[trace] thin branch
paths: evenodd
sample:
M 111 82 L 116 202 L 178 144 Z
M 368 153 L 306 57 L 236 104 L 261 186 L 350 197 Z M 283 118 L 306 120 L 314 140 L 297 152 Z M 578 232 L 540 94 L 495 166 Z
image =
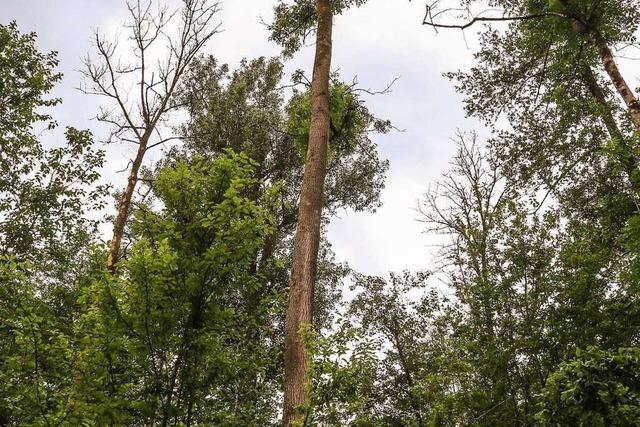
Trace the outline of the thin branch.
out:
M 426 10 L 422 24 L 435 28 L 443 28 L 464 30 L 479 22 L 498 22 L 523 21 L 548 17 L 552 16 L 559 17 L 566 19 L 571 18 L 569 15 L 558 12 L 546 12 L 535 14 L 516 16 L 487 17 L 485 16 L 476 16 L 465 23 L 461 24 L 450 24 L 436 23 L 432 14 L 433 5 L 426 5 Z

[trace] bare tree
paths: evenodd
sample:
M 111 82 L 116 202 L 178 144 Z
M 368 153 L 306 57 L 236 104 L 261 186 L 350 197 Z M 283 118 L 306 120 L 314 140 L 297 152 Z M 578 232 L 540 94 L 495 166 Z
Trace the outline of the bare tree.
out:
M 473 133 L 469 135 L 460 132 L 455 139 L 458 148 L 453 158 L 451 171 L 444 174 L 442 180 L 438 182 L 436 187 L 426 194 L 424 202 L 418 208 L 424 222 L 428 224 L 428 232 L 450 236 L 454 239 L 443 247 L 442 259 L 459 257 L 461 247 L 478 249 L 478 255 L 459 263 L 473 269 L 478 278 L 487 282 L 487 254 L 481 252 L 486 248 L 490 233 L 495 227 L 495 221 L 508 199 L 509 189 L 501 173 L 499 163 L 494 152 L 482 149 L 478 144 L 477 135 Z
M 130 160 L 127 185 L 120 196 L 107 263 L 107 268 L 113 273 L 119 257 L 122 240 L 140 169 L 147 151 L 176 138 L 163 136 L 161 129 L 169 117 L 168 113 L 180 107 L 175 101 L 173 96 L 180 79 L 191 62 L 211 37 L 220 31 L 220 24 L 214 19 L 219 10 L 219 3 L 211 0 L 184 0 L 181 9 L 171 11 L 166 7 L 156 7 L 152 0 L 143 3 L 139 0 L 127 4 L 130 17 L 124 28 L 128 32 L 127 47 L 131 49 L 131 61 L 116 57 L 118 50 L 118 40 L 110 41 L 96 30 L 95 37 L 96 58 L 87 57 L 83 73 L 85 80 L 80 89 L 86 93 L 108 98 L 108 105 L 102 107 L 96 119 L 113 126 L 108 142 L 126 142 L 137 146 L 135 157 Z

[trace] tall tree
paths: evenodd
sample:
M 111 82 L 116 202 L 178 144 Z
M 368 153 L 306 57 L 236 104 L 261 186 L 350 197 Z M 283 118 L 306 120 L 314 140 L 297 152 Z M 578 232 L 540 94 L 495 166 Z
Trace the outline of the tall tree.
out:
M 613 308 L 624 302 L 637 300 L 637 291 L 631 283 L 619 286 L 627 275 L 627 266 L 633 256 L 623 244 L 628 237 L 628 229 L 638 212 L 638 166 L 636 128 L 631 114 L 610 77 L 602 58 L 602 47 L 595 43 L 593 32 L 597 32 L 613 51 L 638 44 L 635 35 L 640 14 L 637 2 L 599 1 L 572 2 L 498 1 L 494 5 L 504 8 L 504 17 L 480 17 L 486 21 L 508 21 L 506 27 L 485 29 L 480 36 L 480 48 L 476 55 L 478 62 L 470 71 L 451 74 L 464 94 L 467 112 L 486 122 L 495 131 L 491 143 L 503 164 L 504 173 L 512 184 L 549 195 L 541 200 L 557 204 L 564 219 L 561 259 L 564 295 L 559 316 L 573 319 L 561 338 L 568 347 L 595 344 L 615 347 L 629 345 L 640 330 L 635 310 L 623 321 Z M 593 34 L 576 31 L 575 16 L 586 21 Z M 616 322 L 624 322 L 625 328 L 603 330 L 610 316 Z
M 549 261 L 551 270 L 541 278 L 554 284 L 546 298 L 544 332 L 528 342 L 540 344 L 540 378 L 552 372 L 562 360 L 575 357 L 574 349 L 595 346 L 608 350 L 637 345 L 640 328 L 635 303 L 638 299 L 636 272 L 633 267 L 635 230 L 638 208 L 638 175 L 636 125 L 630 97 L 616 75 L 619 71 L 611 52 L 636 44 L 635 34 L 639 15 L 637 2 L 601 1 L 495 1 L 492 5 L 503 9 L 502 13 L 477 15 L 465 8 L 459 24 L 445 23 L 432 8 L 424 22 L 437 27 L 468 28 L 471 24 L 484 21 L 493 24 L 481 32 L 477 63 L 470 71 L 449 74 L 458 82 L 458 89 L 464 93 L 467 112 L 483 120 L 494 132 L 490 145 L 498 157 L 507 182 L 521 193 L 530 192 L 536 202 L 531 212 L 544 211 L 554 206 L 558 219 L 554 232 L 556 249 Z M 525 389 L 528 395 L 542 384 L 538 378 Z M 526 413 L 530 414 L 536 398 L 526 398 Z M 470 1 L 465 6 L 481 3 Z
M 301 330 L 306 325 L 311 325 L 313 317 L 312 310 L 317 271 L 317 265 L 323 202 L 323 194 L 326 171 L 330 127 L 329 94 L 329 85 L 332 49 L 332 35 L 333 15 L 329 0 L 316 0 L 317 15 L 316 48 L 313 70 L 311 93 L 311 117 L 306 159 L 298 209 L 298 219 L 294 241 L 293 259 L 287 308 L 285 322 L 285 348 L 284 383 L 283 425 L 289 427 L 300 417 L 296 412 L 296 408 L 307 403 L 306 391 L 309 357 Z
M 291 55 L 300 48 L 304 40 L 315 30 L 316 39 L 310 103 L 311 111 L 304 173 L 298 205 L 298 219 L 294 241 L 293 259 L 285 324 L 285 368 L 283 422 L 285 426 L 291 426 L 301 418 L 303 411 L 297 410 L 308 404 L 305 390 L 308 379 L 309 354 L 300 331 L 311 325 L 313 320 L 313 307 L 317 270 L 318 249 L 320 244 L 324 186 L 327 170 L 328 145 L 332 132 L 337 133 L 331 116 L 330 105 L 330 89 L 333 17 L 349 7 L 363 5 L 367 0 L 301 0 L 289 6 L 283 2 L 275 7 L 276 17 L 271 27 L 272 39 L 284 46 L 284 55 Z
M 292 242 L 296 223 L 296 207 L 302 184 L 304 162 L 309 136 L 311 109 L 311 93 L 308 79 L 296 72 L 293 79 L 294 91 L 285 103 L 285 88 L 291 86 L 283 82 L 282 63 L 277 59 L 258 58 L 250 61 L 244 60 L 236 70 L 230 71 L 228 66 L 219 64 L 212 56 L 195 60 L 178 93 L 189 114 L 189 120 L 182 130 L 185 144 L 174 148 L 167 162 L 198 156 L 216 159 L 230 149 L 244 153 L 255 162 L 256 183 L 248 196 L 261 204 L 265 192 L 276 190 L 279 198 L 275 211 L 275 230 L 254 254 L 253 271 L 259 282 L 240 302 L 248 312 L 261 310 L 260 301 L 272 299 L 274 295 L 286 295 L 291 261 Z M 328 145 L 327 165 L 322 212 L 324 225 L 337 209 L 373 210 L 380 205 L 380 195 L 388 162 L 379 160 L 375 145 L 369 136 L 372 131 L 387 132 L 390 123 L 375 118 L 366 107 L 357 87 L 340 83 L 334 73 L 329 87 L 330 99 L 331 130 Z M 313 303 L 314 326 L 319 328 L 331 326 L 331 317 L 338 295 L 337 288 L 348 271 L 347 267 L 334 261 L 330 245 L 323 236 L 323 226 L 318 259 L 318 271 Z M 248 331 L 245 341 L 278 353 L 282 352 L 284 307 L 282 311 L 271 311 L 261 327 Z M 238 393 L 239 399 L 266 401 L 267 397 L 259 392 L 261 386 L 282 385 L 282 361 L 279 356 L 257 380 L 246 381 Z M 246 371 L 249 380 L 252 371 L 249 367 Z
M 267 284 L 264 290 L 286 291 L 291 261 L 291 249 L 296 222 L 296 208 L 301 188 L 306 150 L 309 136 L 311 109 L 311 95 L 308 80 L 298 73 L 293 74 L 294 92 L 285 103 L 284 88 L 291 87 L 283 80 L 282 63 L 278 60 L 261 58 L 242 62 L 238 69 L 229 72 L 227 65 L 220 65 L 211 57 L 195 60 L 180 90 L 180 102 L 185 104 L 189 119 L 182 132 L 185 143 L 174 149 L 168 159 L 187 158 L 196 155 L 216 158 L 229 149 L 246 154 L 258 164 L 256 175 L 259 183 L 254 190 L 254 196 L 257 200 L 263 192 L 274 187 L 280 188 L 281 202 L 277 211 L 276 231 L 256 254 L 255 268 L 256 274 L 263 276 Z M 323 202 L 323 225 L 337 209 L 374 210 L 380 205 L 380 195 L 389 163 L 379 159 L 375 144 L 370 138 L 370 132 L 387 132 L 390 127 L 389 122 L 375 118 L 367 108 L 358 88 L 339 82 L 334 74 L 330 87 L 330 103 L 332 130 L 329 139 L 328 157 Z M 334 262 L 330 246 L 325 238 L 321 238 L 318 275 L 314 301 L 315 320 L 320 327 L 328 326 L 329 318 L 327 314 L 336 296 L 336 287 L 345 270 L 344 266 Z M 271 263 L 271 259 L 281 260 L 276 264 Z M 281 319 L 273 319 L 279 324 Z
M 136 155 L 131 161 L 126 187 L 120 195 L 106 267 L 113 272 L 119 256 L 128 216 L 144 157 L 148 150 L 176 138 L 162 136 L 161 127 L 168 119 L 168 113 L 180 106 L 174 100 L 174 93 L 186 69 L 209 39 L 219 31 L 220 24 L 214 24 L 214 18 L 220 8 L 218 2 L 207 0 L 183 0 L 182 10 L 170 11 L 165 6 L 153 11 L 154 2 L 150 0 L 143 4 L 138 0 L 134 3 L 127 3 L 131 20 L 124 26 L 130 33 L 131 48 L 135 58 L 134 63 L 126 65 L 116 58 L 118 43 L 109 41 L 96 32 L 95 43 L 98 59 L 94 62 L 88 56 L 83 73 L 88 81 L 81 88 L 84 92 L 106 97 L 111 104 L 102 110 L 97 119 L 114 127 L 110 139 L 137 145 Z M 176 34 L 170 34 L 174 16 L 179 13 L 180 21 Z M 136 93 L 135 100 L 129 100 L 129 93 Z M 162 49 L 165 42 L 164 50 L 158 55 L 157 49 Z

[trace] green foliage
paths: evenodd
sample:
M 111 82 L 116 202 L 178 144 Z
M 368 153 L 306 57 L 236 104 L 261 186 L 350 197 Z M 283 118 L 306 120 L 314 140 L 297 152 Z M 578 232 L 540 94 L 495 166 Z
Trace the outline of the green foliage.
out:
M 291 245 L 296 219 L 296 209 L 301 182 L 308 134 L 308 90 L 297 92 L 285 104 L 282 77 L 282 65 L 279 60 L 261 58 L 250 61 L 243 61 L 237 70 L 230 72 L 226 66 L 219 66 L 211 56 L 195 62 L 180 92 L 181 99 L 187 104 L 191 120 L 183 129 L 186 140 L 186 150 L 175 150 L 168 160 L 168 164 L 180 159 L 202 156 L 209 159 L 216 159 L 228 149 L 244 152 L 255 164 L 255 183 L 251 186 L 250 197 L 262 206 L 262 195 L 277 187 L 278 203 L 274 205 L 275 231 L 266 238 L 255 259 L 255 274 L 264 285 L 256 290 L 254 298 L 270 298 L 270 291 L 282 296 L 287 290 Z M 379 205 L 379 198 L 388 164 L 378 159 L 375 146 L 367 136 L 377 122 L 354 92 L 337 82 L 334 101 L 339 110 L 334 116 L 334 121 L 341 127 L 342 135 L 335 135 L 331 142 L 332 152 L 327 180 L 325 210 L 328 215 L 343 207 L 359 210 L 372 210 Z M 338 287 L 350 270 L 346 265 L 336 263 L 329 244 L 323 239 L 320 250 L 319 276 L 314 303 L 315 328 L 332 327 L 331 313 L 339 299 Z M 262 321 L 260 328 L 270 329 L 273 333 L 268 337 L 274 350 L 280 351 L 282 336 L 281 323 L 284 312 L 271 311 Z M 265 365 L 265 375 L 275 379 L 281 378 L 282 360 L 278 358 Z M 273 403 L 268 396 L 256 394 L 256 399 Z M 294 84 L 300 85 L 303 79 L 298 72 L 294 78 Z M 295 125 L 291 115 L 294 110 L 299 113 Z M 325 403 L 322 410 L 313 413 L 323 414 L 329 403 Z M 346 417 L 347 409 L 335 409 Z M 385 131 L 389 128 L 380 125 L 378 131 Z M 343 405 L 334 399 L 332 405 Z M 349 122 L 355 119 L 357 127 Z
M 376 131 L 382 133 L 388 132 L 391 126 L 389 121 L 379 120 L 372 115 L 355 92 L 353 87 L 340 82 L 338 76 L 334 75 L 331 82 L 329 98 L 330 118 L 330 131 L 328 155 L 330 160 L 336 157 L 343 158 L 354 154 L 359 145 L 363 144 L 362 138 L 366 138 L 368 131 Z M 306 156 L 311 117 L 311 91 L 308 87 L 303 91 L 296 90 L 286 106 L 287 118 L 286 131 L 292 137 L 302 160 Z
M 74 423 L 75 418 L 68 418 L 68 407 L 74 405 L 74 366 L 76 354 L 73 319 L 75 308 L 75 282 L 86 272 L 88 247 L 95 239 L 96 221 L 89 221 L 85 216 L 91 208 L 98 209 L 102 206 L 104 188 L 96 185 L 103 162 L 103 153 L 93 148 L 90 132 L 67 128 L 65 145 L 46 149 L 36 135 L 39 126 L 50 131 L 55 127 L 48 108 L 57 105 L 61 100 L 47 98 L 48 93 L 61 77 L 53 70 L 57 63 L 55 53 L 43 54 L 36 49 L 34 34 L 20 35 L 14 22 L 0 28 L 0 169 L 0 318 L 0 425 L 44 425 Z
M 86 401 L 102 419 L 121 424 L 132 422 L 202 424 L 230 426 L 266 422 L 273 417 L 273 404 L 267 397 L 278 386 L 266 375 L 279 358 L 279 349 L 270 345 L 259 332 L 268 317 L 281 311 L 282 297 L 276 293 L 263 293 L 255 300 L 256 291 L 267 285 L 253 271 L 256 253 L 273 231 L 273 217 L 269 210 L 277 199 L 275 191 L 266 192 L 260 205 L 248 197 L 255 182 L 253 176 L 255 165 L 245 155 L 228 152 L 212 162 L 196 157 L 188 162 L 179 162 L 160 171 L 153 183 L 153 194 L 162 207 L 158 211 L 149 204 L 136 209 L 131 227 L 133 245 L 128 259 L 122 261 L 118 277 L 100 276 L 84 290 L 87 308 L 81 320 L 89 329 L 85 363 L 91 370 L 84 385 L 98 401 Z
M 506 30 L 488 29 L 480 34 L 481 47 L 475 55 L 478 63 L 468 72 L 449 73 L 448 76 L 456 80 L 460 91 L 466 95 L 465 108 L 468 114 L 478 118 L 497 132 L 491 142 L 505 163 L 507 174 L 535 187 L 551 187 L 562 188 L 563 184 L 583 185 L 592 192 L 603 185 L 602 179 L 613 172 L 623 180 L 632 172 L 627 159 L 635 145 L 627 116 L 623 115 L 624 107 L 612 89 L 609 80 L 600 73 L 602 67 L 597 48 L 588 35 L 576 31 L 570 19 L 552 15 L 539 19 L 512 21 Z M 504 16 L 518 16 L 558 12 L 559 6 L 563 14 L 575 15 L 604 37 L 612 49 L 633 43 L 640 15 L 637 2 L 601 1 L 567 1 L 553 2 L 533 0 L 496 0 L 492 5 L 504 10 Z M 615 138 L 625 152 L 607 150 L 608 141 Z M 497 130 L 500 119 L 508 120 L 509 128 Z
M 365 337 L 359 329 L 352 326 L 343 319 L 337 319 L 334 325 L 335 331 L 324 334 L 315 333 L 309 328 L 303 329 L 302 333 L 305 338 L 312 358 L 310 380 L 307 385 L 310 405 L 306 408 L 301 408 L 304 414 L 300 424 L 305 425 L 340 426 L 369 426 L 372 420 L 368 410 L 373 403 L 372 398 L 376 380 L 378 363 L 376 354 L 377 344 Z
M 540 19 L 517 20 L 500 29 L 482 31 L 476 65 L 469 71 L 451 74 L 464 94 L 467 112 L 485 121 L 495 132 L 485 147 L 460 137 L 452 167 L 420 206 L 428 229 L 444 237 L 435 272 L 390 274 L 388 279 L 357 274 L 336 260 L 325 237 L 321 242 L 314 324 L 302 330 L 312 357 L 303 425 L 388 427 L 548 425 L 633 426 L 640 420 L 639 340 L 640 336 L 640 240 L 638 143 L 623 106 L 604 77 L 593 40 L 562 14 L 581 18 L 613 48 L 634 42 L 640 15 L 638 1 L 489 0 L 490 7 L 503 9 L 505 16 L 548 14 Z M 93 147 L 91 133 L 68 127 L 65 144 L 46 149 L 36 134 L 56 127 L 49 109 L 61 101 L 47 96 L 58 80 L 55 55 L 38 52 L 33 34 L 21 35 L 13 23 L 0 27 L 0 405 L 0 425 L 158 425 L 275 426 L 279 420 L 283 361 L 283 321 L 299 195 L 310 125 L 310 91 L 301 72 L 294 73 L 291 97 L 283 88 L 283 64 L 277 59 L 244 60 L 233 72 L 209 56 L 194 61 L 177 94 L 190 119 L 180 130 L 186 144 L 169 151 L 155 171 L 145 171 L 127 232 L 128 244 L 115 275 L 104 270 L 105 248 L 97 244 L 96 222 L 86 219 L 100 210 L 104 188 L 97 186 L 104 155 Z M 323 226 L 338 209 L 376 210 L 389 163 L 380 160 L 369 132 L 387 132 L 391 126 L 368 111 L 357 88 L 332 76 L 330 95 L 331 128 Z M 291 56 L 315 28 L 315 3 L 310 0 L 278 3 L 271 36 Z M 365 3 L 361 0 L 331 1 L 335 15 Z M 351 279 L 350 301 L 340 300 L 340 285 Z
M 0 279 L 2 283 L 1 291 L 0 318 L 2 325 L 0 332 L 0 421 L 6 425 L 45 425 L 49 423 L 61 423 L 66 417 L 65 409 L 71 396 L 70 389 L 72 344 L 69 339 L 69 326 L 65 324 L 64 314 L 37 297 L 36 288 L 29 280 L 28 267 L 6 257 L 0 260 Z
M 348 308 L 353 322 L 362 327 L 363 342 L 375 342 L 379 360 L 373 386 L 369 388 L 367 398 L 370 402 L 365 407 L 369 423 L 361 425 L 404 425 L 411 426 L 430 425 L 431 420 L 437 418 L 437 405 L 443 404 L 447 373 L 440 369 L 442 365 L 437 344 L 431 339 L 436 326 L 431 322 L 441 307 L 439 299 L 433 292 L 427 291 L 429 274 L 405 272 L 401 274 L 391 274 L 388 280 L 378 277 L 355 275 L 353 290 L 358 292 Z M 432 375 L 438 370 L 438 376 Z
M 549 426 L 563 425 L 586 426 L 636 426 L 640 417 L 640 350 L 636 348 L 622 348 L 617 351 L 604 351 L 590 346 L 585 352 L 578 351 L 575 359 L 561 364 L 555 372 L 549 376 L 541 395 L 541 411 L 535 416 L 540 425 Z
M 35 141 L 31 133 L 31 126 L 39 122 L 45 122 L 45 126 L 54 126 L 53 118 L 47 113 L 38 109 L 54 106 L 61 102 L 58 98 L 47 98 L 48 93 L 63 76 L 54 70 L 58 63 L 55 52 L 44 54 L 38 51 L 36 44 L 36 34 L 32 33 L 24 35 L 20 33 L 15 22 L 11 22 L 7 25 L 0 25 L 0 119 L 0 137 L 3 144 L 3 148 L 0 159 L 3 169 L 7 167 L 5 162 L 24 154 L 31 154 Z M 5 147 L 9 142 L 13 148 Z
M 47 99 L 47 94 L 62 77 L 53 70 L 57 64 L 55 53 L 41 54 L 35 46 L 35 34 L 21 35 L 14 22 L 6 26 L 0 26 L 0 88 L 0 144 L 3 148 L 0 152 L 0 252 L 11 255 L 22 261 L 31 261 L 31 267 L 49 275 L 68 276 L 72 271 L 73 260 L 97 224 L 84 218 L 82 213 L 92 208 L 98 209 L 102 206 L 104 187 L 95 186 L 104 160 L 104 153 L 92 147 L 91 132 L 69 128 L 65 131 L 66 143 L 46 150 L 36 136 L 37 125 L 51 131 L 55 126 L 47 107 L 58 105 L 60 99 Z M 56 264 L 62 268 L 54 273 Z
M 262 195 L 259 203 L 249 197 L 255 184 L 255 164 L 244 155 L 227 152 L 213 162 L 198 157 L 163 168 L 154 180 L 152 198 L 135 210 L 131 230 L 132 248 L 115 277 L 104 269 L 104 252 L 100 249 L 86 259 L 86 273 L 79 276 L 57 300 L 38 291 L 38 278 L 31 275 L 29 265 L 4 257 L 1 268 L 0 339 L 0 418 L 4 423 L 26 425 L 60 424 L 79 425 L 90 423 L 125 425 L 167 423 L 238 426 L 243 425 L 268 425 L 275 417 L 281 350 L 274 342 L 275 332 L 268 322 L 283 311 L 284 297 L 254 271 L 256 254 L 275 229 L 272 211 L 278 199 L 276 187 Z
M 297 205 L 303 173 L 304 155 L 299 148 L 301 131 L 290 126 L 288 111 L 304 97 L 296 97 L 288 102 L 284 100 L 282 64 L 279 60 L 260 58 L 250 61 L 242 61 L 238 69 L 230 72 L 227 66 L 218 64 L 214 58 L 208 57 L 195 61 L 180 91 L 181 101 L 186 103 L 191 120 L 183 129 L 186 142 L 185 150 L 177 150 L 170 156 L 177 159 L 198 155 L 214 159 L 229 148 L 246 153 L 257 164 L 256 171 L 257 184 L 252 197 L 258 198 L 266 190 L 275 185 L 279 187 L 280 200 L 275 211 L 277 230 L 266 242 L 256 259 L 257 271 L 280 292 L 285 292 L 289 283 L 288 271 L 297 216 Z M 325 191 L 324 222 L 339 209 L 373 210 L 380 205 L 380 196 L 389 162 L 379 159 L 375 144 L 370 139 L 368 130 L 359 133 L 351 132 L 350 141 L 342 140 L 353 149 L 348 152 L 341 151 L 333 155 L 329 162 Z M 338 301 L 339 295 L 338 287 L 348 272 L 347 265 L 336 263 L 329 243 L 323 238 L 321 246 L 314 312 L 317 328 L 330 326 L 329 313 Z M 370 114 L 360 102 L 356 106 L 369 120 Z M 301 84 L 301 75 L 297 73 L 293 83 Z M 302 119 L 299 126 L 309 126 Z M 271 320 L 279 322 L 280 318 Z
M 283 53 L 285 57 L 290 57 L 300 49 L 305 43 L 307 39 L 314 33 L 316 24 L 316 7 L 315 0 L 295 0 L 292 2 L 285 0 L 280 0 L 274 9 L 275 14 L 274 21 L 268 26 L 271 33 L 271 39 L 283 47 Z M 334 15 L 338 15 L 342 13 L 347 9 L 351 7 L 358 7 L 366 3 L 366 0 L 330 0 Z
M 604 351 L 637 344 L 640 321 L 636 307 L 638 297 L 636 256 L 637 176 L 637 141 L 623 105 L 603 73 L 598 48 L 593 42 L 593 33 L 602 36 L 612 49 L 635 42 L 639 11 L 637 2 L 598 1 L 494 0 L 489 5 L 500 10 L 500 16 L 511 17 L 551 13 L 544 17 L 511 21 L 506 27 L 482 27 L 477 62 L 468 72 L 449 73 L 465 96 L 466 113 L 484 121 L 494 131 L 486 149 L 490 155 L 488 165 L 469 153 L 455 159 L 454 172 L 440 188 L 440 203 L 430 203 L 432 229 L 454 236 L 444 251 L 448 277 L 460 305 L 450 305 L 443 318 L 453 330 L 444 334 L 455 364 L 456 382 L 454 418 L 462 425 L 533 425 L 536 406 L 546 378 L 578 349 L 596 345 Z M 550 418 L 548 425 L 600 425 L 596 420 Z M 577 18 L 588 26 L 588 31 L 578 31 L 574 21 L 557 13 Z M 611 365 L 602 364 L 601 375 L 615 375 Z M 616 425 L 613 417 L 602 425 Z M 482 2 L 463 1 L 464 6 Z
M 282 77 L 282 64 L 276 59 L 259 58 L 251 61 L 243 61 L 238 69 L 230 73 L 226 65 L 219 66 L 214 58 L 208 57 L 195 62 L 180 93 L 181 100 L 187 104 L 191 120 L 183 130 L 187 143 L 187 152 L 178 156 L 196 154 L 216 156 L 226 148 L 244 152 L 259 164 L 257 177 L 267 185 L 274 182 L 283 183 L 283 206 L 279 216 L 283 231 L 291 231 L 295 222 L 295 209 L 301 183 L 308 136 L 310 103 L 308 87 L 295 92 L 285 104 Z M 342 207 L 357 210 L 372 210 L 379 206 L 388 162 L 379 159 L 375 145 L 369 138 L 371 132 L 387 133 L 390 129 L 389 122 L 375 118 L 359 97 L 356 89 L 342 83 L 334 76 L 332 94 L 332 138 L 330 144 L 331 151 L 325 189 L 325 212 L 329 215 Z M 294 85 L 299 86 L 305 79 L 298 71 L 293 78 Z

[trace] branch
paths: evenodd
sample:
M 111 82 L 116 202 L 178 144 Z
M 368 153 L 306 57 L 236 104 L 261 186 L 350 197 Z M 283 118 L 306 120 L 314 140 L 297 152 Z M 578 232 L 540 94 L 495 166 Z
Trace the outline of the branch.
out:
M 566 19 L 571 18 L 569 15 L 558 12 L 546 12 L 534 14 L 518 16 L 487 17 L 479 16 L 474 17 L 468 22 L 461 24 L 443 24 L 434 22 L 431 12 L 433 8 L 429 5 L 427 5 L 425 15 L 422 24 L 436 28 L 458 29 L 463 30 L 470 27 L 478 22 L 498 22 L 521 21 L 543 18 L 552 16 L 559 17 Z

